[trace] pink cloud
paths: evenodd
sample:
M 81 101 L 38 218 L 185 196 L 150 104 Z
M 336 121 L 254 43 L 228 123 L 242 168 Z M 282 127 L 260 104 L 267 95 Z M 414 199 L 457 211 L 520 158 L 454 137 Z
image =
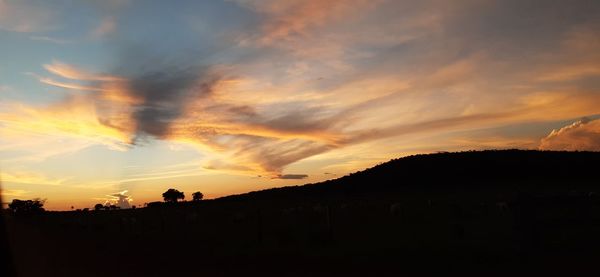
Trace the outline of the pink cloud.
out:
M 560 129 L 555 129 L 546 137 L 542 139 L 539 148 L 542 150 L 564 150 L 573 151 L 577 150 L 584 151 L 600 151 L 600 120 L 592 120 L 584 118 Z

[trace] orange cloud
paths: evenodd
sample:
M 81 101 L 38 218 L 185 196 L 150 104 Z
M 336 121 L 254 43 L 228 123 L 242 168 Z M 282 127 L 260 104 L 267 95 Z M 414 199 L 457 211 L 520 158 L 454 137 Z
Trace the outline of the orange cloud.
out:
M 571 65 L 565 65 L 561 67 L 553 69 L 538 78 L 539 81 L 569 81 L 591 76 L 600 76 L 600 65 L 595 62 L 583 62 L 583 63 Z
M 481 55 L 473 55 L 436 70 L 429 76 L 408 81 L 379 76 L 355 81 L 325 92 L 314 92 L 314 98 L 305 98 L 308 103 L 322 103 L 311 108 L 304 103 L 302 112 L 286 109 L 284 100 L 276 99 L 272 102 L 264 101 L 265 97 L 235 98 L 238 93 L 248 94 L 248 89 L 261 91 L 260 87 L 247 87 L 258 83 L 247 79 L 221 79 L 210 84 L 211 93 L 204 97 L 191 99 L 181 106 L 181 114 L 169 119 L 168 131 L 156 139 L 176 141 L 194 145 L 209 156 L 204 164 L 205 168 L 247 174 L 279 175 L 285 167 L 298 161 L 336 149 L 348 146 L 391 137 L 494 126 L 527 120 L 544 120 L 543 111 L 553 110 L 555 117 L 571 116 L 575 113 L 595 110 L 588 100 L 578 101 L 585 97 L 573 97 L 571 92 L 529 93 L 509 103 L 514 107 L 504 111 L 457 107 L 453 110 L 440 110 L 419 118 L 399 117 L 393 121 L 385 120 L 410 99 L 408 108 L 433 105 L 428 100 L 428 94 L 418 94 L 410 91 L 433 89 L 464 81 L 465 77 L 477 78 L 478 67 L 488 57 Z M 94 73 L 55 61 L 45 67 L 49 72 L 68 79 L 90 82 L 96 86 L 90 88 L 95 93 L 75 98 L 60 104 L 58 109 L 50 107 L 34 117 L 47 120 L 20 120 L 18 124 L 11 124 L 29 130 L 39 130 L 50 133 L 56 132 L 121 149 L 133 143 L 136 135 L 135 106 L 144 104 L 140 92 L 136 92 L 130 80 L 120 77 Z M 557 109 L 566 99 L 577 100 L 565 110 Z M 345 99 L 344 95 L 353 93 L 359 95 L 368 91 L 364 97 L 352 97 Z M 204 83 L 198 82 L 203 90 Z M 45 82 L 54 85 L 67 85 Z
M 592 91 L 573 89 L 565 89 L 554 91 L 531 91 L 519 98 L 515 103 L 518 107 L 522 107 L 524 113 L 517 119 L 524 122 L 531 121 L 550 121 L 563 120 L 566 118 L 571 118 L 600 113 L 600 108 L 597 104 L 600 100 L 600 96 Z
M 565 150 L 572 151 L 577 150 L 600 151 L 600 119 L 592 120 L 585 118 L 581 120 L 577 121 L 572 124 L 559 129 L 555 129 L 546 137 L 541 140 L 539 148 L 542 150 Z
M 0 113 L 0 120 L 3 124 L 2 130 L 4 135 L 12 137 L 19 136 L 47 136 L 51 138 L 55 136 L 61 136 L 75 138 L 108 146 L 114 149 L 123 149 L 127 144 L 131 143 L 131 138 L 129 134 L 120 129 L 103 124 L 97 111 L 95 103 L 90 99 L 79 96 L 70 98 L 67 101 L 43 108 L 29 107 L 18 105 L 11 105 L 6 113 Z
M 285 39 L 291 36 L 298 35 L 305 35 L 310 28 L 320 26 L 328 22 L 348 16 L 356 12 L 363 10 L 367 7 L 375 4 L 380 1 L 356 0 L 331 0 L 327 1 L 313 0 L 307 0 L 276 1 L 272 0 L 266 1 L 238 0 L 237 2 L 266 15 L 267 20 L 263 27 L 263 35 L 259 41 L 266 44 L 270 44 L 278 40 Z
M 286 119 L 280 123 L 271 119 L 265 111 L 274 110 L 281 102 L 270 102 L 251 97 L 242 98 L 245 109 L 237 109 L 235 97 L 226 97 L 240 93 L 249 94 L 247 85 L 254 82 L 226 82 L 226 86 L 217 86 L 216 97 L 204 99 L 197 105 L 191 105 L 184 115 L 173 124 L 171 135 L 164 138 L 197 145 L 204 151 L 215 153 L 219 158 L 206 164 L 209 169 L 252 171 L 267 175 L 275 176 L 292 163 L 336 149 L 392 137 L 404 136 L 408 138 L 420 135 L 486 128 L 522 122 L 557 120 L 569 117 L 600 112 L 596 103 L 598 99 L 595 94 L 573 89 L 541 92 L 530 89 L 525 93 L 511 95 L 503 101 L 488 102 L 495 97 L 469 100 L 470 106 L 458 105 L 473 93 L 470 89 L 450 94 L 456 99 L 437 109 L 426 110 L 437 103 L 425 89 L 433 89 L 463 82 L 466 77 L 478 79 L 478 66 L 485 61 L 486 55 L 475 55 L 437 70 L 435 74 L 408 83 L 388 78 L 364 79 L 321 93 L 325 96 L 306 99 L 308 103 L 319 102 L 328 112 L 320 118 L 311 118 L 311 114 L 319 114 L 319 110 L 295 115 L 293 110 L 276 110 L 273 114 Z M 531 139 L 504 139 L 499 138 L 471 143 L 487 147 L 512 145 L 531 146 Z M 355 91 L 359 96 L 343 98 Z M 231 113 L 232 108 L 239 110 L 239 114 Z M 252 88 L 260 95 L 260 88 Z M 362 96 L 361 92 L 369 92 Z
M 90 97 L 120 104 L 134 104 L 139 103 L 141 99 L 132 94 L 129 86 L 129 82 L 126 78 L 104 74 L 95 73 L 67 64 L 58 61 L 54 61 L 50 64 L 45 64 L 43 68 L 54 74 L 63 78 L 90 83 L 90 85 L 83 85 L 76 83 L 69 83 L 55 80 L 51 78 L 43 77 L 31 74 L 38 78 L 40 82 L 57 87 L 75 90 L 97 92 L 99 93 Z
M 583 49 L 594 49 L 594 41 L 582 35 L 571 35 L 557 51 L 563 54 L 558 61 L 550 65 L 542 54 L 533 65 L 520 61 L 499 60 L 495 53 L 477 45 L 478 52 L 464 50 L 462 33 L 452 33 L 450 16 L 435 3 L 434 7 L 406 5 L 410 14 L 378 21 L 378 14 L 390 15 L 402 11 L 402 6 L 390 1 L 368 17 L 370 28 L 361 28 L 362 19 L 355 16 L 380 2 L 335 0 L 331 1 L 267 1 L 237 0 L 264 16 L 259 36 L 250 38 L 252 43 L 274 45 L 289 50 L 277 57 L 277 62 L 271 64 L 269 53 L 261 61 L 221 66 L 223 72 L 214 75 L 211 71 L 153 67 L 137 76 L 124 77 L 95 73 L 56 61 L 43 66 L 52 74 L 78 82 L 63 82 L 46 78 L 41 81 L 50 85 L 93 92 L 82 98 L 88 104 L 72 103 L 92 112 L 84 125 L 98 127 L 104 143 L 112 138 L 125 145 L 135 143 L 137 136 L 193 144 L 207 154 L 205 168 L 278 174 L 288 165 L 332 150 L 391 137 L 432 134 L 497 126 L 522 122 L 555 120 L 599 112 L 594 92 L 576 87 L 541 88 L 530 80 L 571 80 L 596 74 L 595 62 L 583 63 L 575 54 Z M 93 137 L 94 133 L 85 131 L 67 131 Z M 114 29 L 114 25 L 106 23 L 107 30 Z M 479 144 L 492 145 L 494 141 L 486 141 Z M 523 72 L 536 72 L 534 77 Z

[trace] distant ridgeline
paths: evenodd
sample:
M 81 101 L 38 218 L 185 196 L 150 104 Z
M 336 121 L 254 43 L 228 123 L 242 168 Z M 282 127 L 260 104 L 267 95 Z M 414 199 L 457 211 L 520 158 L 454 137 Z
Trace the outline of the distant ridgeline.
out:
M 388 195 L 395 192 L 413 192 L 418 193 L 441 192 L 466 192 L 503 191 L 524 194 L 542 195 L 574 190 L 587 191 L 600 189 L 600 181 L 597 174 L 600 164 L 600 152 L 569 152 L 522 150 L 487 150 L 450 153 L 422 154 L 395 159 L 361 171 L 336 179 L 313 184 L 272 189 L 225 197 L 221 200 L 232 200 L 253 199 L 272 200 L 289 198 L 370 197 L 376 195 Z

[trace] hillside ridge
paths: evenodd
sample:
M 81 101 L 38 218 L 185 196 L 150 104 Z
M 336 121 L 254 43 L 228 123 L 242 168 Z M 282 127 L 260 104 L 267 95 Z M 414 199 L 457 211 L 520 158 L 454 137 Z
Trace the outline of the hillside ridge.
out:
M 555 185 L 561 181 L 574 180 L 593 182 L 597 168 L 600 164 L 600 152 L 579 151 L 575 152 L 565 151 L 546 151 L 510 149 L 504 150 L 464 151 L 460 152 L 441 152 L 429 154 L 419 154 L 393 159 L 363 170 L 351 173 L 342 177 L 315 183 L 274 188 L 227 196 L 215 199 L 217 201 L 248 198 L 259 198 L 279 197 L 293 193 L 305 194 L 322 193 L 329 195 L 338 193 L 347 194 L 354 194 L 393 191 L 402 189 L 430 189 L 435 187 L 452 186 L 467 186 L 484 183 L 496 184 L 503 183 L 527 182 L 531 186 L 541 185 L 545 183 Z

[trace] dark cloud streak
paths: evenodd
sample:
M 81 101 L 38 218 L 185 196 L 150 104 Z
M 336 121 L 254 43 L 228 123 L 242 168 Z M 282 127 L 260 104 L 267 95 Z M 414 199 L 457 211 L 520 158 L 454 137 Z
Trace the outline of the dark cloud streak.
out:
M 212 87 L 216 80 L 214 79 L 203 80 L 203 72 L 191 69 L 181 70 L 173 70 L 165 69 L 144 74 L 131 80 L 131 93 L 133 97 L 141 100 L 141 103 L 134 106 L 134 112 L 133 116 L 136 123 L 136 134 L 141 135 L 146 134 L 161 138 L 168 134 L 170 125 L 180 116 L 181 116 L 187 102 L 199 99 L 208 95 L 212 92 Z
M 131 116 L 134 122 L 134 143 L 149 136 L 161 139 L 169 135 L 171 127 L 177 119 L 183 116 L 186 108 L 189 104 L 211 95 L 215 84 L 222 78 L 213 71 L 213 65 L 205 59 L 212 55 L 201 49 L 190 50 L 183 48 L 179 48 L 159 40 L 144 43 L 140 41 L 132 42 L 125 39 L 117 41 L 118 64 L 113 71 L 114 75 L 125 77 L 128 81 L 127 95 L 134 100 L 131 104 L 132 112 Z
M 308 178 L 308 175 L 304 174 L 285 174 L 281 175 L 277 175 L 274 179 L 278 179 L 295 180 L 299 180 L 303 179 Z

